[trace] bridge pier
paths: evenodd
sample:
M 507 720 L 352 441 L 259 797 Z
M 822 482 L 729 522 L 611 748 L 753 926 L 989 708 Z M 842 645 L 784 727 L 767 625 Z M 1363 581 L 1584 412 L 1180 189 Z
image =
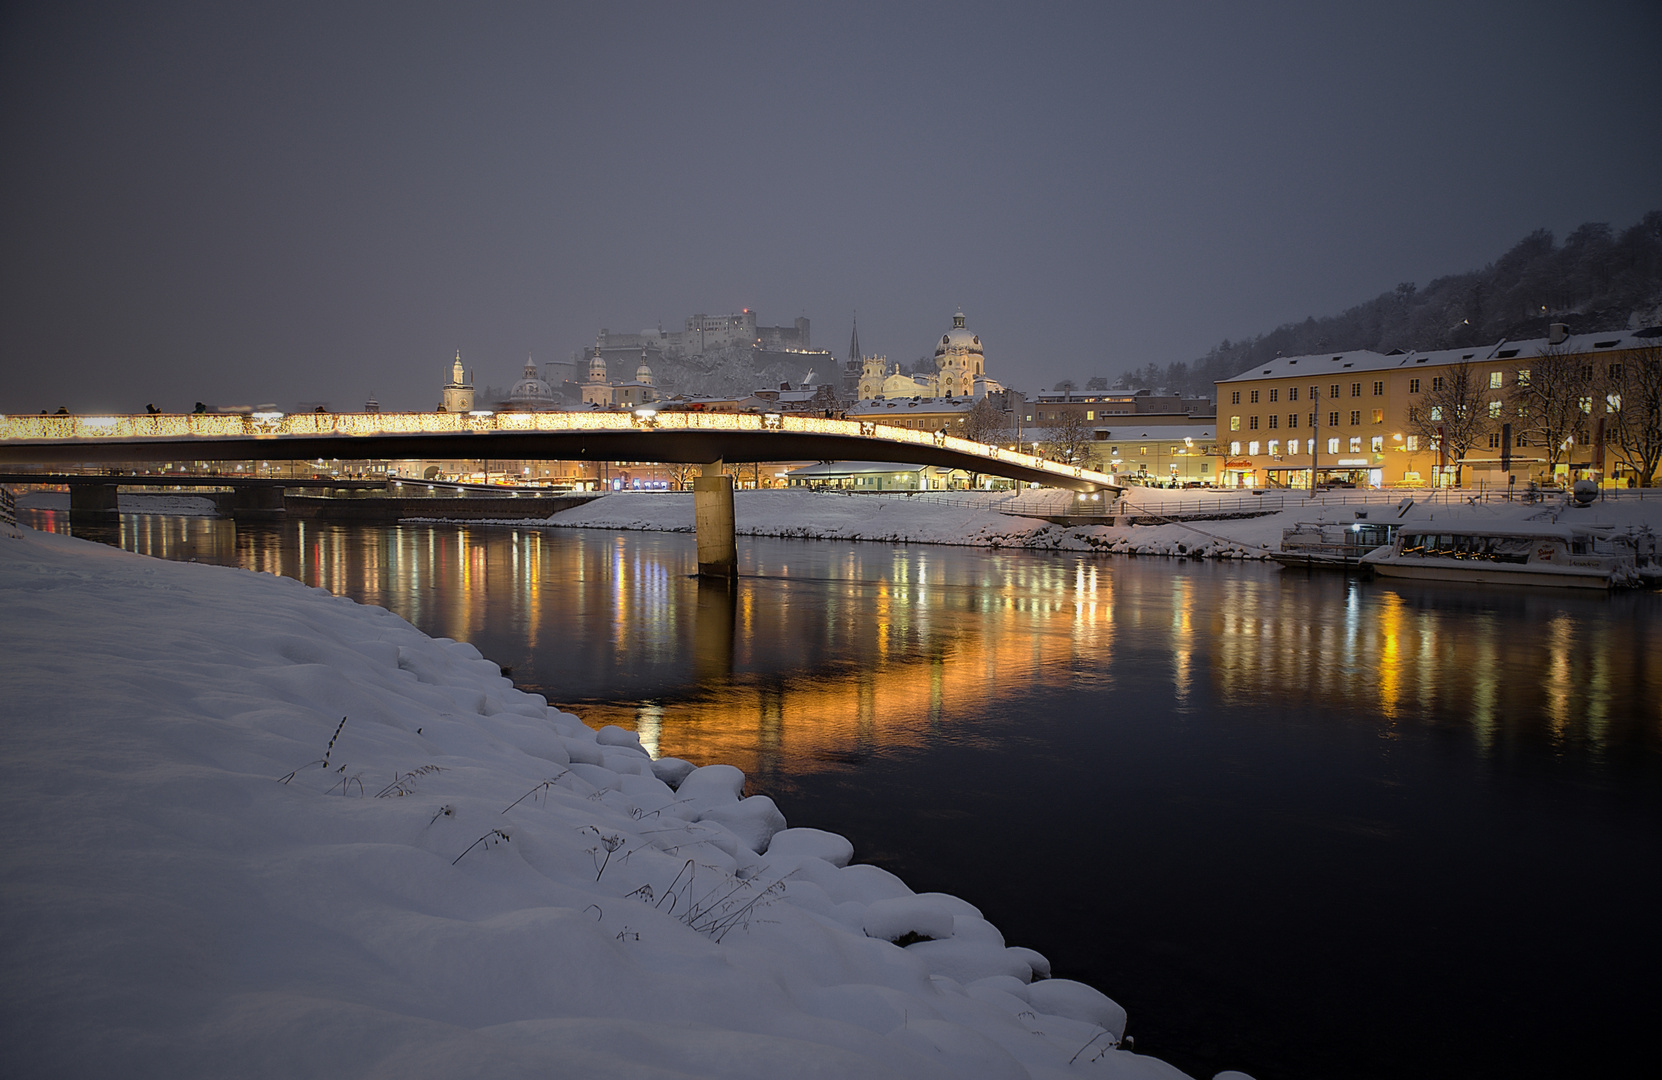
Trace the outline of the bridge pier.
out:
M 731 579 L 737 578 L 736 532 L 732 478 L 722 473 L 722 462 L 718 460 L 702 466 L 702 475 L 693 479 L 698 570 L 699 576 Z
M 245 522 L 284 520 L 286 516 L 286 507 L 283 488 L 275 484 L 241 484 L 233 486 L 232 515 L 234 521 Z
M 108 524 L 119 520 L 118 484 L 86 483 L 71 483 L 70 488 L 70 514 L 71 528 L 77 521 L 99 524 Z

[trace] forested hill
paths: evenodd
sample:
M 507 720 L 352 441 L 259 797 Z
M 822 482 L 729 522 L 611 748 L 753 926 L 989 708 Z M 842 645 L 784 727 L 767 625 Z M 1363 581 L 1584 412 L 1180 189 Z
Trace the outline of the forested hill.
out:
M 1485 269 L 1435 279 L 1421 289 L 1408 282 L 1337 315 L 1284 325 L 1268 333 L 1242 341 L 1225 340 L 1196 361 L 1124 372 L 1126 385 L 1164 388 L 1196 396 L 1212 396 L 1215 381 L 1230 378 L 1276 356 L 1369 349 L 1384 353 L 1396 348 L 1427 351 L 1546 336 L 1549 322 L 1565 322 L 1574 334 L 1662 323 L 1662 211 L 1652 211 L 1617 236 L 1606 223 L 1585 223 L 1558 244 L 1550 230 L 1536 230 Z

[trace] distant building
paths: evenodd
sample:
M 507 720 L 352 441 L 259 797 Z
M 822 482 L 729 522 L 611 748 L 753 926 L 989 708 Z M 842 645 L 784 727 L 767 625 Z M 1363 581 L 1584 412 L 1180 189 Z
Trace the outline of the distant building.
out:
M 515 383 L 503 405 L 506 410 L 528 412 L 556 411 L 563 406 L 563 399 L 554 389 L 549 382 L 541 377 L 534 361 L 528 357 L 521 380 Z
M 952 327 L 942 335 L 934 350 L 935 370 L 933 374 L 904 372 L 897 363 L 891 372 L 884 356 L 861 357 L 861 372 L 857 385 L 858 397 L 863 400 L 918 396 L 945 398 L 977 398 L 1003 390 L 1002 385 L 986 376 L 984 349 L 979 336 L 966 328 L 964 313 L 960 310 L 954 314 Z M 853 361 L 852 355 L 845 367 L 845 376 Z M 851 351 L 858 348 L 857 337 L 851 345 Z
M 608 376 L 608 364 L 601 349 L 597 347 L 589 356 L 587 380 L 581 386 L 581 397 L 584 404 L 592 407 L 615 408 L 632 408 L 657 400 L 658 394 L 654 377 L 643 350 L 631 381 L 609 381 Z
M 755 312 L 745 308 L 738 314 L 719 316 L 700 314 L 686 317 L 682 331 L 644 329 L 636 333 L 617 333 L 602 328 L 594 350 L 608 360 L 616 362 L 616 353 L 626 351 L 637 353 L 644 349 L 650 358 L 691 356 L 727 347 L 749 347 L 768 352 L 811 352 L 810 321 L 804 317 L 796 318 L 791 326 L 759 326 Z
M 472 382 L 465 375 L 458 350 L 453 364 L 451 381 L 442 386 L 440 411 L 466 413 L 474 410 L 474 388 Z

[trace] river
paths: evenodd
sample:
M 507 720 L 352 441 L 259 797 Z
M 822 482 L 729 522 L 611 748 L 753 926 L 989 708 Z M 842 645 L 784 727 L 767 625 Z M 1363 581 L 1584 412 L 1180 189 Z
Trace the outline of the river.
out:
M 223 520 L 126 515 L 114 540 L 132 551 L 280 573 L 399 613 L 430 634 L 470 641 L 528 688 L 590 721 L 631 727 L 655 753 L 737 765 L 792 821 L 849 835 L 860 859 L 892 868 L 917 889 L 953 891 L 979 905 L 1012 943 L 1040 949 L 1060 974 L 1093 983 L 1127 1007 L 1136 1047 L 1204 1078 L 1225 1067 L 1273 1078 L 1621 1074 L 1651 1063 L 1648 1029 L 1660 1005 L 1662 871 L 1662 594 L 1596 595 L 1514 587 L 1434 588 L 1279 570 L 1272 565 L 812 541 L 740 540 L 741 577 L 733 591 L 698 582 L 690 535 L 451 526 L 238 528 Z M 65 528 L 65 513 L 30 512 L 36 527 Z

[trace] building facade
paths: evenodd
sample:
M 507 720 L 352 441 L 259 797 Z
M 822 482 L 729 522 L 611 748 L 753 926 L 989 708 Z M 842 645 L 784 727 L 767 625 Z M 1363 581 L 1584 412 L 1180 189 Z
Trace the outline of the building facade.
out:
M 471 412 L 474 408 L 474 388 L 470 379 L 465 375 L 458 350 L 453 364 L 451 381 L 442 386 L 439 410 L 444 412 L 459 413 Z
M 1459 481 L 1466 485 L 1505 487 L 1510 483 L 1562 482 L 1587 473 L 1625 481 L 1625 470 L 1596 437 L 1618 402 L 1596 392 L 1600 376 L 1662 342 L 1662 331 L 1646 330 L 1576 335 L 1557 325 L 1548 338 L 1423 353 L 1359 351 L 1278 358 L 1218 384 L 1218 426 L 1222 476 L 1225 486 L 1296 487 L 1333 483 L 1388 487 L 1445 486 Z M 1570 359 L 1584 385 L 1579 402 L 1583 415 L 1574 432 L 1551 451 L 1528 433 L 1535 423 L 1518 409 L 1516 390 L 1549 360 Z M 1477 435 L 1462 461 L 1456 461 L 1448 445 L 1455 420 Z M 1451 381 L 1458 375 L 1475 389 L 1470 405 L 1448 403 Z

